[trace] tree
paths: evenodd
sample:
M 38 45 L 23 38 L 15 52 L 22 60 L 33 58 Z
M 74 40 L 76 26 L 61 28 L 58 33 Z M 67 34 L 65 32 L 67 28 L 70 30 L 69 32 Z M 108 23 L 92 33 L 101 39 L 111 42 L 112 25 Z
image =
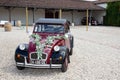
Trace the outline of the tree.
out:
M 105 25 L 118 26 L 120 26 L 120 1 L 116 1 L 118 2 L 110 2 L 109 1 L 108 6 L 106 11 L 105 22 L 104 21 Z

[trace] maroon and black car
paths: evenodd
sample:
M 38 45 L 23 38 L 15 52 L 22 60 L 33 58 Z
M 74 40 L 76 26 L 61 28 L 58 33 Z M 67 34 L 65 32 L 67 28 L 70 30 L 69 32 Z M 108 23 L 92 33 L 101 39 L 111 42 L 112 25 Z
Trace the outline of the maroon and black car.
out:
M 67 70 L 68 64 L 69 62 L 70 64 L 70 55 L 72 55 L 73 49 L 73 39 L 74 39 L 70 32 L 70 26 L 69 28 L 70 22 L 65 19 L 49 19 L 41 18 L 35 23 L 32 35 L 30 37 L 29 43 L 27 44 L 20 44 L 17 48 L 15 52 L 15 57 L 16 65 L 17 69 L 22 70 L 27 67 L 32 68 L 60 68 L 62 72 L 65 72 Z

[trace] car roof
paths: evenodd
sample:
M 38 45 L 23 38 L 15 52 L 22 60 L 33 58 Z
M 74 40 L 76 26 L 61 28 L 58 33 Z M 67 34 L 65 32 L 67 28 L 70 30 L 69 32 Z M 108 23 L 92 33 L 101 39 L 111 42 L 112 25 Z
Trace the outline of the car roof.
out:
M 53 24 L 51 23 L 56 24 L 64 24 L 68 21 L 65 19 L 58 19 L 46 18 L 41 18 L 37 20 L 36 23 L 50 23 Z

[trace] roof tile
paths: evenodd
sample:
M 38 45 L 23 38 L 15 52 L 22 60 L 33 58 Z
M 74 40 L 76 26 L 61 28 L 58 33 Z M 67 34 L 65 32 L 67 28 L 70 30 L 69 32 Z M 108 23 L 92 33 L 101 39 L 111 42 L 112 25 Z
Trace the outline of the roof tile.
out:
M 60 1 L 56 0 L 0 0 L 0 6 L 11 6 L 15 7 L 13 6 L 18 7 L 27 7 L 25 6 L 32 7 L 43 8 L 47 8 L 60 9 L 58 8 L 65 9 L 74 9 L 83 10 L 87 9 L 96 10 L 103 10 L 103 8 L 96 5 L 92 2 L 88 2 L 79 0 L 58 0 Z

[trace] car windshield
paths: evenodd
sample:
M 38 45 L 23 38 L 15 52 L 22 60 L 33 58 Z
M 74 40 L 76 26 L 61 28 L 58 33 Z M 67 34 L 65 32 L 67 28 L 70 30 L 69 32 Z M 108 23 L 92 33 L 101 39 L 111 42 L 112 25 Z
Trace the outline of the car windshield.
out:
M 35 27 L 34 32 L 40 32 L 53 33 L 64 33 L 64 29 L 63 25 L 55 24 L 36 24 Z

